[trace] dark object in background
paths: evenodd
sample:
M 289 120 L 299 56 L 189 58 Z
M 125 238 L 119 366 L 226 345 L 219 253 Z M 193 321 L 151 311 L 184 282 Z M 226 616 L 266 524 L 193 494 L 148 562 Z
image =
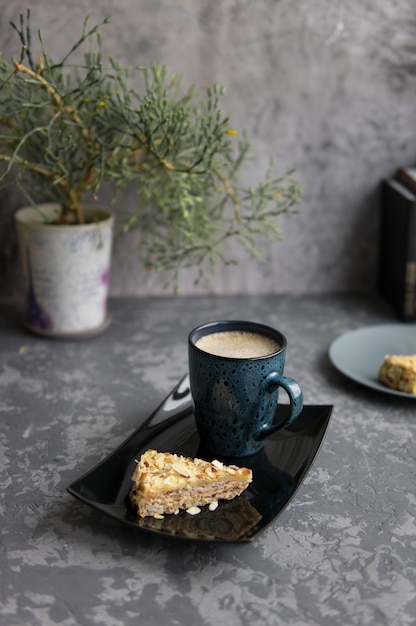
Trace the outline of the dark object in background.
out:
M 397 176 L 400 180 L 393 179 L 383 180 L 381 184 L 381 213 L 379 251 L 379 290 L 403 321 L 410 322 L 416 322 L 416 180 L 411 177 L 413 170 L 404 168 L 399 170 Z M 410 187 L 409 180 L 414 182 L 414 191 Z M 404 179 L 407 183 L 403 184 Z

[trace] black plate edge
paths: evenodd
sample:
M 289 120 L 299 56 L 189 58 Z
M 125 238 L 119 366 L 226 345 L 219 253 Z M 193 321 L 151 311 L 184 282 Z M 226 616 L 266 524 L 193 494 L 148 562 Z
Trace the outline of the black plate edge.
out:
M 105 515 L 138 531 L 157 536 L 166 538 L 170 540 L 201 543 L 246 544 L 252 542 L 270 526 L 274 522 L 279 518 L 292 502 L 301 488 L 306 477 L 312 468 L 323 445 L 328 429 L 334 407 L 333 405 L 310 405 L 328 412 L 322 428 L 323 428 L 322 437 L 311 461 L 299 477 L 297 486 L 280 510 L 268 523 L 262 526 L 259 530 L 248 537 L 244 537 L 236 540 L 220 539 L 216 539 L 213 541 L 201 538 L 191 538 L 178 535 L 172 535 L 166 532 L 155 529 L 150 529 L 136 525 L 128 520 L 122 520 L 119 516 L 115 514 L 113 509 L 114 505 L 107 505 L 84 496 L 77 490 L 77 486 L 88 476 L 102 465 L 115 454 L 115 451 L 82 476 L 71 483 L 67 488 L 67 492 L 78 500 L 92 508 L 98 512 Z M 185 416 L 182 414 L 179 420 Z M 125 443 L 129 441 L 129 436 Z M 118 449 L 123 446 L 123 443 Z
M 66 490 L 70 495 L 99 512 L 134 529 L 170 539 L 189 542 L 210 543 L 208 539 L 183 537 L 179 535 L 172 535 L 163 531 L 137 526 L 128 520 L 123 520 L 113 512 L 114 506 L 86 497 L 79 491 L 79 487 L 85 479 L 113 459 L 122 451 L 134 447 L 134 443 L 144 430 L 148 427 L 147 439 L 151 440 L 157 433 L 175 422 L 179 421 L 192 412 L 191 405 L 174 412 L 165 420 L 152 427 L 149 426 L 166 402 L 180 387 L 186 377 L 184 377 L 174 389 L 148 418 L 128 437 L 108 455 L 80 477 L 70 483 Z M 275 516 L 250 537 L 245 537 L 237 540 L 215 539 L 213 543 L 250 543 L 284 512 L 295 497 L 314 464 L 326 437 L 334 406 L 325 404 L 326 405 L 305 405 L 303 409 L 314 408 L 328 412 L 321 426 L 322 434 L 318 445 L 311 460 L 299 476 L 297 485 L 285 503 Z M 281 432 L 282 437 L 302 430 L 296 421 L 293 425 Z M 140 441 L 142 446 L 146 440 L 141 437 Z

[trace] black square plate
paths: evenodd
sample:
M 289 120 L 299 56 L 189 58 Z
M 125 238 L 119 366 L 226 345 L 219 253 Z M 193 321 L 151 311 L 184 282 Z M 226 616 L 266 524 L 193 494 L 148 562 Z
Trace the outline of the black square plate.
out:
M 122 444 L 103 461 L 68 487 L 69 493 L 97 510 L 139 530 L 178 539 L 223 542 L 249 542 L 283 511 L 292 499 L 306 476 L 319 451 L 330 420 L 333 407 L 325 405 L 309 405 L 304 407 L 300 416 L 292 426 L 269 437 L 262 452 L 238 459 L 217 458 L 224 462 L 251 468 L 253 472 L 253 481 L 243 494 L 231 501 L 222 501 L 214 512 L 204 506 L 200 514 L 193 516 L 181 511 L 178 515 L 166 515 L 162 521 L 149 517 L 139 519 L 129 504 L 128 494 L 136 461 L 145 450 L 152 448 L 160 451 L 213 460 L 213 456 L 201 449 L 194 419 L 188 377 L 185 376 L 150 417 Z M 280 419 L 280 412 L 289 410 L 287 406 L 280 405 L 276 416 Z

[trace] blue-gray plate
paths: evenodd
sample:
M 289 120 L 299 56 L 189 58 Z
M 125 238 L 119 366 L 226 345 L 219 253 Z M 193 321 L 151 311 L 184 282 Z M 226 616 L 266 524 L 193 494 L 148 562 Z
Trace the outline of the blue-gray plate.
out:
M 162 521 L 149 517 L 139 519 L 128 502 L 128 494 L 136 461 L 145 450 L 151 448 L 187 456 L 205 458 L 210 461 L 214 457 L 201 448 L 193 414 L 188 378 L 184 377 L 155 411 L 127 440 L 99 464 L 68 487 L 69 493 L 100 512 L 118 520 L 122 524 L 165 537 L 196 541 L 227 542 L 249 542 L 262 530 L 282 513 L 296 493 L 310 469 L 319 451 L 330 420 L 333 407 L 324 405 L 305 406 L 300 416 L 293 425 L 267 439 L 264 450 L 256 454 L 238 459 L 218 458 L 224 462 L 249 467 L 253 470 L 253 481 L 242 495 L 230 501 L 221 501 L 216 511 L 209 511 L 208 507 L 203 507 L 200 514 L 193 516 L 181 511 L 178 515 L 166 515 Z M 288 411 L 288 406 L 282 405 L 277 411 Z
M 416 354 L 416 326 L 411 324 L 379 324 L 381 325 L 368 326 L 345 333 L 333 341 L 329 349 L 329 357 L 334 366 L 343 374 L 356 382 L 381 392 L 411 399 L 416 399 L 416 395 L 390 389 L 378 381 L 377 377 L 379 368 L 383 361 L 385 355 L 405 355 Z

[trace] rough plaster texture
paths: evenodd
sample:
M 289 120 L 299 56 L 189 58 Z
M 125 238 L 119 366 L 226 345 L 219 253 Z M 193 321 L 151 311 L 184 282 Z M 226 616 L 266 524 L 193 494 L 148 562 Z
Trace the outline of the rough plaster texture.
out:
M 413 0 L 352 0 L 348 2 L 324 0 L 226 0 L 108 0 L 93 4 L 80 0 L 69 3 L 39 0 L 31 11 L 57 52 L 70 43 L 88 11 L 96 20 L 111 14 L 115 20 L 106 30 L 106 49 L 129 64 L 164 60 L 170 69 L 184 74 L 188 82 L 201 86 L 215 82 L 227 85 L 226 105 L 234 114 L 234 128 L 247 128 L 258 158 L 246 175 L 256 181 L 265 170 L 270 156 L 275 155 L 281 174 L 294 165 L 305 190 L 300 215 L 282 219 L 284 241 L 266 248 L 267 266 L 258 266 L 236 251 L 241 263 L 237 268 L 219 268 L 210 286 L 194 287 L 191 272 L 181 278 L 181 292 L 235 293 L 372 290 L 376 277 L 378 217 L 378 187 L 381 179 L 392 174 L 399 165 L 416 163 L 414 132 L 416 113 L 416 8 Z M 112 280 L 112 294 L 136 294 L 161 293 L 165 278 L 145 273 L 133 257 L 125 257 L 127 240 L 116 244 Z M 22 201 L 12 190 L 2 194 L 0 218 L 0 291 L 12 294 L 18 274 L 13 260 L 16 253 L 10 214 Z M 27 7 L 24 3 L 1 0 L 0 49 L 9 56 L 16 41 L 7 23 Z M 127 194 L 121 201 L 132 202 Z
M 2 488 L 0 559 L 0 626 L 179 626 L 414 626 L 416 613 L 416 525 L 416 425 L 414 400 L 403 399 L 360 386 L 337 372 L 328 359 L 328 345 L 341 333 L 367 325 L 392 322 L 392 316 L 376 298 L 326 295 L 279 295 L 263 297 L 115 298 L 111 303 L 113 322 L 105 334 L 90 342 L 55 342 L 32 337 L 22 330 L 13 305 L 0 307 L 0 484 Z M 232 318 L 243 309 L 247 318 L 278 326 L 289 339 L 285 372 L 301 382 L 306 404 L 335 405 L 326 438 L 309 474 L 290 505 L 252 544 L 239 545 L 180 543 L 136 532 L 74 500 L 65 490 L 70 483 L 92 468 L 137 428 L 178 381 L 187 368 L 186 337 L 191 328 L 209 318 Z

